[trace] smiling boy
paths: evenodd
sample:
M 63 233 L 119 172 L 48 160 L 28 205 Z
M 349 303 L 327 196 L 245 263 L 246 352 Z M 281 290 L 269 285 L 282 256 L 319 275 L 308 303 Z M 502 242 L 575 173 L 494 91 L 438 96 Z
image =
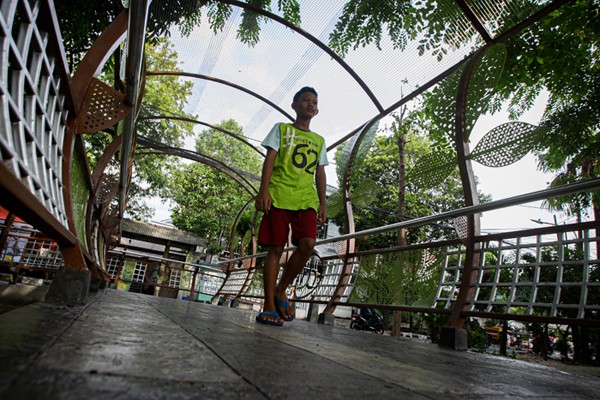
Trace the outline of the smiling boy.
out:
M 260 189 L 256 199 L 256 208 L 264 213 L 259 232 L 259 243 L 269 247 L 264 264 L 264 291 L 265 295 L 263 311 L 256 317 L 257 322 L 270 325 L 281 326 L 284 321 L 292 321 L 295 317 L 295 305 L 288 300 L 286 290 L 300 272 L 312 254 L 316 241 L 317 223 L 326 223 L 327 216 L 325 200 L 326 186 L 325 167 L 328 163 L 324 138 L 310 130 L 310 121 L 319 113 L 317 92 L 312 87 L 304 87 L 295 94 L 291 107 L 296 113 L 296 118 L 293 124 L 277 123 L 271 130 L 262 144 L 267 150 L 262 172 Z M 290 226 L 292 233 L 292 242 L 296 248 L 286 264 L 278 285 L 276 285 L 280 259 L 289 236 Z

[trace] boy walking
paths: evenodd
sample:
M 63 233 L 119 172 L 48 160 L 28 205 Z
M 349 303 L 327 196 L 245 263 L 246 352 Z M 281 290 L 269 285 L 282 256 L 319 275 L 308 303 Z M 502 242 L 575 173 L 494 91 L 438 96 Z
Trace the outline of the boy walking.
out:
M 311 255 L 316 242 L 317 223 L 325 223 L 327 218 L 325 199 L 326 191 L 326 180 L 325 167 L 328 163 L 324 138 L 310 130 L 310 122 L 318 113 L 318 94 L 312 87 L 303 87 L 294 95 L 292 108 L 296 113 L 296 118 L 293 124 L 277 123 L 271 130 L 262 143 L 267 150 L 262 172 L 260 189 L 256 199 L 256 208 L 264 213 L 259 232 L 259 244 L 269 246 L 264 265 L 264 289 L 265 297 L 263 310 L 256 318 L 257 322 L 270 325 L 282 326 L 284 321 L 292 321 L 295 317 L 295 305 L 288 300 L 286 290 L 303 268 Z M 290 226 L 292 231 L 292 242 L 296 248 L 286 264 L 280 282 L 276 285 L 280 260 L 289 235 Z

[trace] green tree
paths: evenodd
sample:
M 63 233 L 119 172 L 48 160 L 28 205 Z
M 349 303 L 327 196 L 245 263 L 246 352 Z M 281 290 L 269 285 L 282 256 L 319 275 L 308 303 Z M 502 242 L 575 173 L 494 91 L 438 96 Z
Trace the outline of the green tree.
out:
M 236 214 L 247 199 L 248 194 L 243 191 L 236 182 L 226 175 L 209 166 L 198 163 L 192 163 L 173 170 L 170 177 L 165 195 L 174 205 L 171 210 L 171 218 L 173 225 L 180 229 L 193 232 L 205 238 L 206 242 L 222 245 L 229 234 L 229 229 Z
M 395 124 L 383 130 L 382 134 L 377 136 L 372 147 L 365 157 L 363 163 L 352 171 L 356 181 L 370 180 L 380 190 L 374 191 L 375 199 L 371 204 L 377 205 L 354 206 L 353 212 L 357 231 L 398 222 L 400 218 L 397 212 L 400 194 L 404 195 L 405 200 L 404 217 L 410 219 L 436 214 L 464 206 L 461 183 L 457 170 L 440 185 L 430 189 L 423 189 L 410 181 L 410 173 L 417 161 L 430 152 L 432 143 L 428 138 L 422 121 L 405 117 L 402 125 Z M 446 222 L 413 228 L 408 231 L 406 243 L 418 243 L 424 240 L 442 239 L 455 234 Z M 383 248 L 398 244 L 398 231 L 361 239 L 360 244 L 361 248 Z M 404 186 L 399 191 L 399 181 L 403 168 L 407 171 L 407 179 Z M 399 144 L 402 137 L 404 141 L 404 164 L 399 156 Z M 339 226 L 343 226 L 343 216 L 332 214 L 333 219 Z M 480 194 L 480 202 L 489 201 L 489 196 Z
M 194 162 L 172 170 L 162 198 L 172 201 L 174 205 L 171 212 L 172 222 L 177 228 L 197 233 L 205 238 L 209 242 L 223 246 L 228 238 L 234 218 L 244 204 L 248 202 L 254 193 L 250 194 L 229 176 L 213 167 Z M 215 129 L 208 129 L 199 133 L 196 140 L 196 149 L 199 153 L 219 160 L 242 171 L 257 173 L 262 166 L 262 157 L 252 148 L 244 145 L 238 140 Z M 221 122 L 217 127 L 242 138 L 242 129 L 236 121 L 229 119 Z M 244 215 L 237 232 L 240 241 L 250 227 L 254 208 L 250 207 Z
M 246 139 L 243 135 L 243 130 L 239 123 L 233 119 L 228 119 L 220 122 L 217 127 L 222 130 L 212 129 L 202 130 L 197 136 L 196 141 L 196 151 L 200 153 L 214 158 L 229 166 L 257 175 L 261 173 L 262 163 L 263 159 L 255 147 L 250 146 L 235 138 Z M 223 131 L 233 134 L 231 136 L 223 132 Z
M 99 0 L 91 2 L 86 0 L 62 0 L 55 3 L 58 18 L 60 22 L 65 46 L 65 50 L 72 69 L 74 69 L 95 41 L 109 24 L 123 9 L 123 4 L 128 3 L 121 0 Z M 147 24 L 147 38 L 152 43 L 171 35 L 171 31 L 175 25 L 185 37 L 189 35 L 195 27 L 200 25 L 203 9 L 207 14 L 210 26 L 215 32 L 223 28 L 232 13 L 232 6 L 216 0 L 171 0 L 167 1 L 154 1 L 150 2 L 149 14 Z M 242 42 L 252 46 L 258 42 L 260 31 L 259 22 L 264 18 L 253 12 L 244 10 L 241 24 L 238 30 L 238 37 Z M 283 13 L 283 17 L 296 25 L 300 25 L 300 6 L 297 0 L 277 0 L 277 9 Z M 249 0 L 248 4 L 270 11 L 272 0 Z
M 481 111 L 494 113 L 501 109 L 503 103 L 507 103 L 510 116 L 515 119 L 531 108 L 540 95 L 548 93 L 549 98 L 544 115 L 543 124 L 547 129 L 546 137 L 539 141 L 537 152 L 541 168 L 557 174 L 554 185 L 586 177 L 598 177 L 600 172 L 598 155 L 600 151 L 600 78 L 600 2 L 596 0 L 575 0 L 567 3 L 540 21 L 506 41 L 506 62 L 492 97 Z M 330 37 L 330 45 L 343 56 L 352 48 L 374 44 L 378 46 L 386 32 L 395 47 L 401 50 L 412 40 L 418 40 L 421 54 L 429 54 L 441 61 L 448 49 L 469 44 L 475 32 L 454 2 L 382 2 L 375 0 L 350 0 L 346 4 L 339 21 Z M 507 6 L 505 2 L 497 3 L 495 20 L 505 25 L 497 27 L 496 32 L 504 32 L 521 17 L 513 14 L 526 10 L 535 10 L 540 7 L 537 1 L 523 0 Z M 592 205 L 597 220 L 599 216 L 600 193 L 596 191 L 588 194 L 560 198 L 550 203 L 552 207 L 575 213 Z M 434 118 L 439 107 L 432 107 L 428 118 Z M 428 96 L 426 102 L 437 102 L 436 96 Z M 485 5 L 475 7 L 480 1 L 475 1 L 472 7 L 485 10 Z M 477 45 L 484 44 L 480 38 Z

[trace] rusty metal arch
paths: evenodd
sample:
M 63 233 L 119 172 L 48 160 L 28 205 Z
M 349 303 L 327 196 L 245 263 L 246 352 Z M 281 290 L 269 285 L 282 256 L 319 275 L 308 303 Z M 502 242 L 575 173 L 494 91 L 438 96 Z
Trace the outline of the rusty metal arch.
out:
M 468 156 L 470 152 L 468 137 L 466 130 L 465 122 L 467 107 L 468 89 L 472 79 L 476 63 L 485 52 L 482 48 L 467 64 L 460 79 L 456 102 L 455 125 L 455 142 L 458 159 L 458 165 L 463 189 L 463 193 L 466 206 L 478 205 L 477 188 L 471 161 Z M 478 251 L 480 244 L 475 238 L 481 235 L 480 226 L 480 213 L 466 215 L 466 227 L 467 235 L 463 242 L 466 247 L 466 257 L 459 291 L 456 302 L 449 317 L 449 325 L 455 329 L 463 329 L 464 319 L 461 314 L 472 299 L 474 294 L 472 288 L 477 276 L 476 268 L 479 263 L 480 254 Z
M 458 63 L 452 68 L 445 71 L 429 82 L 427 87 L 421 87 L 402 100 L 386 110 L 383 110 L 379 107 L 380 112 L 379 117 L 388 113 L 404 104 L 447 76 L 465 63 L 473 62 L 476 57 L 472 54 L 464 60 Z M 237 1 L 223 1 L 226 3 L 234 5 L 251 10 L 281 23 L 302 34 L 302 31 L 292 25 L 285 24 L 285 21 L 278 21 L 279 17 L 273 15 L 264 11 Z M 535 17 L 540 18 L 543 14 L 551 11 L 551 9 L 555 9 L 567 1 L 557 1 L 539 12 Z M 473 21 L 470 17 L 469 19 L 486 42 L 491 43 L 486 37 L 485 31 L 481 25 L 477 26 L 477 21 Z M 367 127 L 367 124 L 365 124 L 358 128 L 351 134 L 330 148 L 335 147 L 355 134 L 362 129 L 365 131 Z M 457 4 L 461 5 L 461 8 L 468 7 L 466 3 L 456 0 Z M 508 32 L 500 36 L 508 36 L 518 31 L 520 29 L 516 29 L 511 32 Z M 526 24 L 530 23 L 536 18 L 530 18 Z M 344 192 L 346 201 L 347 199 L 348 192 Z M 388 111 L 384 114 L 382 111 Z M 525 24 L 520 27 L 527 25 Z
M 156 154 L 167 154 L 189 159 L 199 162 L 214 168 L 234 179 L 243 189 L 253 196 L 257 195 L 257 191 L 251 183 L 245 177 L 258 179 L 258 177 L 250 173 L 236 169 L 225 164 L 220 161 L 209 156 L 198 153 L 190 150 L 169 146 L 144 137 L 138 137 L 138 143 L 146 147 L 157 150 Z M 137 151 L 136 154 L 152 154 L 148 152 L 145 153 Z
M 218 131 L 227 135 L 241 142 L 251 148 L 259 154 L 264 158 L 266 156 L 262 152 L 246 140 L 238 135 L 219 127 L 215 125 L 210 124 L 206 122 L 185 117 L 181 117 L 161 115 L 162 116 L 150 116 L 142 117 L 138 118 L 138 121 L 144 120 L 161 119 L 175 120 L 184 122 L 188 122 L 197 124 L 205 126 Z
M 281 108 L 263 96 L 262 96 L 255 92 L 244 87 L 225 80 L 214 77 L 208 75 L 193 73 L 186 72 L 166 71 L 148 71 L 146 74 L 149 76 L 157 76 L 161 75 L 172 76 L 183 76 L 206 80 L 217 83 L 234 88 L 238 90 L 248 94 L 258 99 L 267 104 L 278 111 L 292 122 L 294 119 L 291 115 Z

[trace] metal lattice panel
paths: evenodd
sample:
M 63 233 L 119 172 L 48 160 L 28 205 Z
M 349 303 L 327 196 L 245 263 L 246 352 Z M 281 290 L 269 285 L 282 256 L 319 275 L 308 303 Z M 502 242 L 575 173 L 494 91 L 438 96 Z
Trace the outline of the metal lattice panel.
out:
M 332 297 L 342 274 L 344 269 L 344 262 L 341 260 L 334 259 L 330 260 L 324 261 L 324 270 L 322 279 L 317 287 L 308 298 L 312 300 L 329 301 Z M 358 271 L 359 263 L 354 263 L 351 274 L 349 284 L 345 289 L 340 301 L 347 301 L 352 291 L 354 282 Z
M 59 74 L 58 63 L 47 55 L 48 34 L 39 28 L 37 20 L 41 5 L 39 1 L 13 1 L 4 3 L 1 10 L 4 23 L 0 25 L 2 41 L 0 92 L 0 160 L 15 176 L 21 180 L 62 225 L 67 226 L 67 219 L 63 197 L 62 167 L 63 153 L 62 147 L 66 126 L 67 111 L 65 107 L 65 98 L 61 93 L 61 86 L 64 82 Z
M 243 269 L 239 269 L 241 270 L 231 271 L 224 285 L 219 292 L 221 294 L 233 294 L 237 295 L 243 287 L 247 280 L 250 271 Z
M 110 203 L 117 196 L 118 190 L 118 183 L 117 179 L 109 175 L 105 174 L 102 175 L 100 184 L 96 196 L 97 200 L 96 201 L 97 204 L 103 204 Z
M 474 287 L 474 299 L 470 306 L 471 311 L 572 318 L 596 318 L 600 313 L 600 261 L 597 256 L 595 229 L 575 229 L 550 235 L 525 236 L 483 243 L 477 280 Z M 465 250 L 461 247 L 447 250 L 444 274 L 441 279 L 436 297 L 436 304 L 450 309 L 460 288 L 462 270 L 464 266 Z
M 55 271 L 63 265 L 63 259 L 59 248 L 56 242 L 51 239 L 45 237 L 37 230 L 33 229 L 29 226 L 25 227 L 21 226 L 13 226 L 8 235 L 5 247 L 0 250 L 0 260 L 7 265 L 16 265 L 26 269 L 47 270 Z M 0 227 L 5 230 L 5 225 Z
M 467 217 L 463 216 L 453 219 L 453 225 L 458 236 L 461 240 L 465 240 L 468 236 L 468 221 Z

